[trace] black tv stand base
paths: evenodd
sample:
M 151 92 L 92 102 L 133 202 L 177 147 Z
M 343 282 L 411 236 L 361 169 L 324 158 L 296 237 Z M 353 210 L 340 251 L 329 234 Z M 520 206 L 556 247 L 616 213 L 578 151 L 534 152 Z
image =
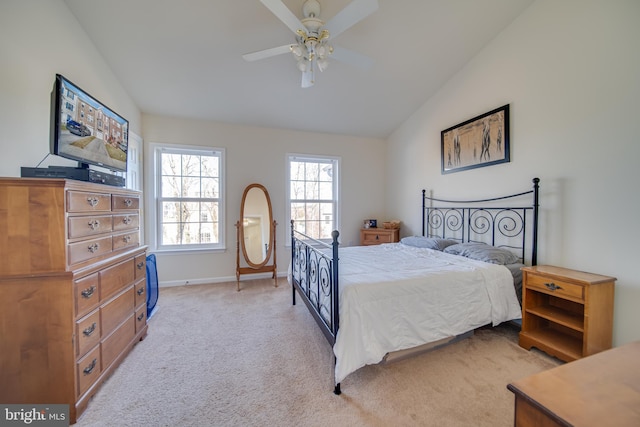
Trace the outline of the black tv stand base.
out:
M 36 178 L 57 178 L 72 179 L 82 181 L 105 184 L 114 186 L 125 187 L 125 178 L 120 176 L 83 167 L 50 166 L 47 168 L 41 168 L 21 167 L 21 177 Z

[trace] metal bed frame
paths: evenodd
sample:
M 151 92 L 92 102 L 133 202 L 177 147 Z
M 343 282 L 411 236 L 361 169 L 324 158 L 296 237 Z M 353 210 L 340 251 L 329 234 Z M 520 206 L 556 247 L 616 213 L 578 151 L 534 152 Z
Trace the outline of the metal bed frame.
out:
M 422 190 L 422 236 L 450 239 L 462 242 L 482 242 L 507 249 L 515 253 L 523 264 L 536 265 L 539 203 L 539 178 L 534 178 L 532 190 L 500 197 L 477 200 L 460 201 L 431 198 L 426 195 L 426 190 Z M 339 231 L 333 230 L 331 243 L 326 243 L 312 238 L 296 230 L 292 219 L 291 224 L 291 265 L 292 303 L 296 305 L 296 289 L 332 348 L 335 344 L 340 322 L 339 309 Z M 497 202 L 512 199 L 516 199 L 533 194 L 532 204 L 527 206 L 493 206 Z M 336 383 L 334 378 L 334 394 L 341 394 L 340 383 Z M 531 244 L 529 251 L 527 237 Z M 439 202 L 443 206 L 433 206 Z

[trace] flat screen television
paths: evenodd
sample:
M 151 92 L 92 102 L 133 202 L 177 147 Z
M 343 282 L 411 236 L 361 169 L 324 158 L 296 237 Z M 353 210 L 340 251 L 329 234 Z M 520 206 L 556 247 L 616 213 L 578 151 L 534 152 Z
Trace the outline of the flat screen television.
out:
M 88 168 L 90 164 L 118 172 L 126 172 L 127 168 L 128 133 L 129 122 L 83 90 L 61 75 L 57 74 L 52 94 L 51 119 L 51 153 L 69 159 L 77 161 L 80 167 Z

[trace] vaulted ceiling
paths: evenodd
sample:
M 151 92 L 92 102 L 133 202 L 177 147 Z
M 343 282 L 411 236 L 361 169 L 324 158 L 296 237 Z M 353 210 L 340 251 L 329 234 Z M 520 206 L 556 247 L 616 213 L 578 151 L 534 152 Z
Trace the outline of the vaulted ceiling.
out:
M 378 10 L 334 39 L 332 43 L 368 56 L 375 62 L 367 71 L 333 60 L 328 69 L 317 75 L 315 86 L 304 89 L 300 87 L 301 74 L 292 55 L 285 54 L 254 62 L 243 61 L 243 54 L 295 42 L 294 34 L 258 0 L 64 0 L 128 93 L 144 113 L 219 121 L 245 125 L 385 138 L 435 93 L 442 85 L 531 4 L 534 0 L 380 0 Z M 321 18 L 328 21 L 349 4 L 351 0 L 321 0 Z M 282 0 L 298 18 L 302 18 L 302 0 Z

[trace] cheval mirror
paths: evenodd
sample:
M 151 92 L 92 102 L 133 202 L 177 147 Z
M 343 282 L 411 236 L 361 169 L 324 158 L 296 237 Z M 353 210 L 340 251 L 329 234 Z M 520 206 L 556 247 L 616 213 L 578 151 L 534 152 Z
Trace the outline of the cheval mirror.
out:
M 277 288 L 276 245 L 276 230 L 277 222 L 273 219 L 271 202 L 268 191 L 264 186 L 254 183 L 245 188 L 242 198 L 240 214 L 240 220 L 236 222 L 237 232 L 237 254 L 236 258 L 237 264 L 236 270 L 237 290 L 240 291 L 240 275 L 268 272 L 272 272 L 272 277 Z M 242 253 L 242 260 L 239 254 Z

